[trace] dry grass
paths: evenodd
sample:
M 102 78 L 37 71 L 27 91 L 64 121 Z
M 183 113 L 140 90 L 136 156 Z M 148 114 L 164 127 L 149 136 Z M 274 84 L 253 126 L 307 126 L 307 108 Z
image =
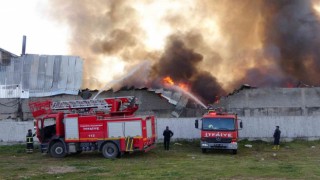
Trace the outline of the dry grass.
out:
M 37 151 L 31 155 L 24 152 L 24 146 L 19 145 L 9 146 L 0 146 L 0 179 L 107 179 L 183 179 L 285 179 L 320 179 L 320 141 L 307 142 L 305 141 L 296 141 L 289 143 L 285 143 L 279 151 L 274 151 L 271 144 L 262 142 L 253 142 L 241 141 L 238 155 L 233 155 L 230 153 L 222 151 L 216 151 L 205 154 L 201 153 L 198 142 L 178 142 L 182 145 L 172 145 L 171 151 L 162 151 L 162 144 L 158 144 L 157 148 L 147 153 L 126 154 L 120 159 L 112 160 L 104 159 L 100 153 L 84 153 L 67 157 L 62 159 L 54 159 L 47 155 Z M 253 148 L 245 148 L 244 145 L 249 143 L 252 144 Z

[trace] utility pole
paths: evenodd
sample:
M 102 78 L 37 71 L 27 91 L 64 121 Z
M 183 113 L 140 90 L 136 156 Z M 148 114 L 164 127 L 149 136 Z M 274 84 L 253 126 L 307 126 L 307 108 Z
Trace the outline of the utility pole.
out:
M 17 111 L 18 116 L 22 122 L 24 120 L 23 115 L 22 104 L 21 93 L 18 101 L 18 113 Z M 24 34 L 23 36 L 22 49 L 21 56 L 24 56 L 26 53 L 26 37 Z M 20 90 L 22 90 L 22 86 L 23 82 L 22 84 L 23 68 L 23 62 L 21 62 L 22 68 L 21 66 L 22 72 L 21 70 L 21 75 Z

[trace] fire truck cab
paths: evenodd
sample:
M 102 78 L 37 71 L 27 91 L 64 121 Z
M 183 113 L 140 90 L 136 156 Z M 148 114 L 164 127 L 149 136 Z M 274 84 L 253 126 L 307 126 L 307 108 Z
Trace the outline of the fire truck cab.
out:
M 155 116 L 137 117 L 132 114 L 138 109 L 138 105 L 135 101 L 135 97 L 122 97 L 91 100 L 79 100 L 55 102 L 47 101 L 28 103 L 35 119 L 35 128 L 37 137 L 40 143 L 41 151 L 49 153 L 53 157 L 60 158 L 64 157 L 68 154 L 76 154 L 85 151 L 100 151 L 105 158 L 113 158 L 120 157 L 123 153 L 128 152 L 142 151 L 146 152 L 155 147 L 156 135 L 155 120 Z
M 238 119 L 237 114 L 221 112 L 214 110 L 210 110 L 199 120 L 195 120 L 195 128 L 200 129 L 201 135 L 200 145 L 203 153 L 206 153 L 210 149 L 218 149 L 231 150 L 233 154 L 237 154 L 238 145 L 237 142 L 239 137 L 238 130 L 238 122 L 241 129 L 243 127 L 241 120 Z

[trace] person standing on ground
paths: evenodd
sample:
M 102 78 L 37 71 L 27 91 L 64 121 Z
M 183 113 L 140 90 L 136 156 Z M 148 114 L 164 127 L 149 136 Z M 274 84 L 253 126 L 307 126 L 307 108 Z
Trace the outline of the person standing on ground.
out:
M 277 149 L 279 150 L 280 148 L 280 138 L 281 132 L 278 125 L 277 127 L 276 125 L 276 130 L 275 130 L 273 135 L 274 139 L 274 147 L 273 148 L 274 150 Z
M 166 128 L 163 133 L 164 139 L 164 148 L 165 150 L 169 150 L 170 139 L 174 134 L 171 130 L 170 131 L 168 126 L 166 126 Z
M 33 138 L 35 135 L 36 134 L 32 134 L 32 130 L 30 129 L 29 129 L 27 134 L 26 137 L 26 143 L 27 147 L 26 152 L 28 153 L 32 153 L 34 148 L 33 139 Z

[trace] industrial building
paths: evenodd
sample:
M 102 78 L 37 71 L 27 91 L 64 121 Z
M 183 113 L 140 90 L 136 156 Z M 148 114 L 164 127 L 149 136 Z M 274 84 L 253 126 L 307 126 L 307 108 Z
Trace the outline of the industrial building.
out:
M 82 65 L 83 63 L 81 58 L 76 56 L 66 56 L 44 55 L 38 55 L 28 54 L 18 57 L 13 57 L 9 60 L 2 60 L 7 63 L 0 65 L 0 86 L 2 87 L 0 90 L 0 98 L 20 98 L 39 97 L 50 96 L 60 94 L 72 94 L 76 95 L 81 87 L 82 79 Z
M 74 56 L 48 55 L 22 54 L 20 57 L 0 48 L 0 122 L 6 135 L 0 138 L 0 142 L 19 141 L 24 138 L 25 129 L 32 128 L 32 121 L 25 121 L 33 119 L 28 105 L 30 101 L 35 101 L 47 99 L 54 101 L 87 99 L 95 96 L 99 90 L 91 90 L 87 89 L 81 90 L 83 61 L 80 57 Z M 213 108 L 221 108 L 229 112 L 237 113 L 239 117 L 243 120 L 245 129 L 239 132 L 241 138 L 269 140 L 272 138 L 272 132 L 275 125 L 282 127 L 283 137 L 289 139 L 296 138 L 315 139 L 319 139 L 320 135 L 318 131 L 320 108 L 320 87 L 272 88 L 252 88 L 249 86 L 245 86 L 224 97 L 210 106 Z M 102 92 L 97 98 L 129 96 L 134 96 L 140 101 L 140 107 L 136 114 L 139 115 L 155 115 L 158 120 L 158 127 L 161 131 L 167 124 L 175 133 L 175 138 L 189 139 L 198 138 L 198 132 L 194 127 L 194 120 L 200 117 L 206 110 L 184 94 L 168 89 L 130 88 L 125 87 L 115 92 L 111 90 Z M 158 131 L 159 139 L 162 132 Z M 11 121 L 18 120 L 18 122 Z
M 80 57 L 76 56 L 47 55 L 27 54 L 25 52 L 26 36 L 24 36 L 21 56 L 18 56 L 5 50 L 0 48 L 0 119 L 9 118 L 25 120 L 29 118 L 28 114 L 24 117 L 24 111 L 28 111 L 29 109 L 27 105 L 30 98 L 54 96 L 59 94 L 78 95 L 80 89 L 82 84 L 82 77 L 83 61 Z
M 260 116 L 316 116 L 320 115 L 320 87 L 305 87 L 301 88 L 299 87 L 297 88 L 258 88 L 244 89 L 236 92 L 231 95 L 221 98 L 219 103 L 214 105 L 217 107 L 222 107 L 228 111 L 237 113 L 240 116 L 255 117 Z

